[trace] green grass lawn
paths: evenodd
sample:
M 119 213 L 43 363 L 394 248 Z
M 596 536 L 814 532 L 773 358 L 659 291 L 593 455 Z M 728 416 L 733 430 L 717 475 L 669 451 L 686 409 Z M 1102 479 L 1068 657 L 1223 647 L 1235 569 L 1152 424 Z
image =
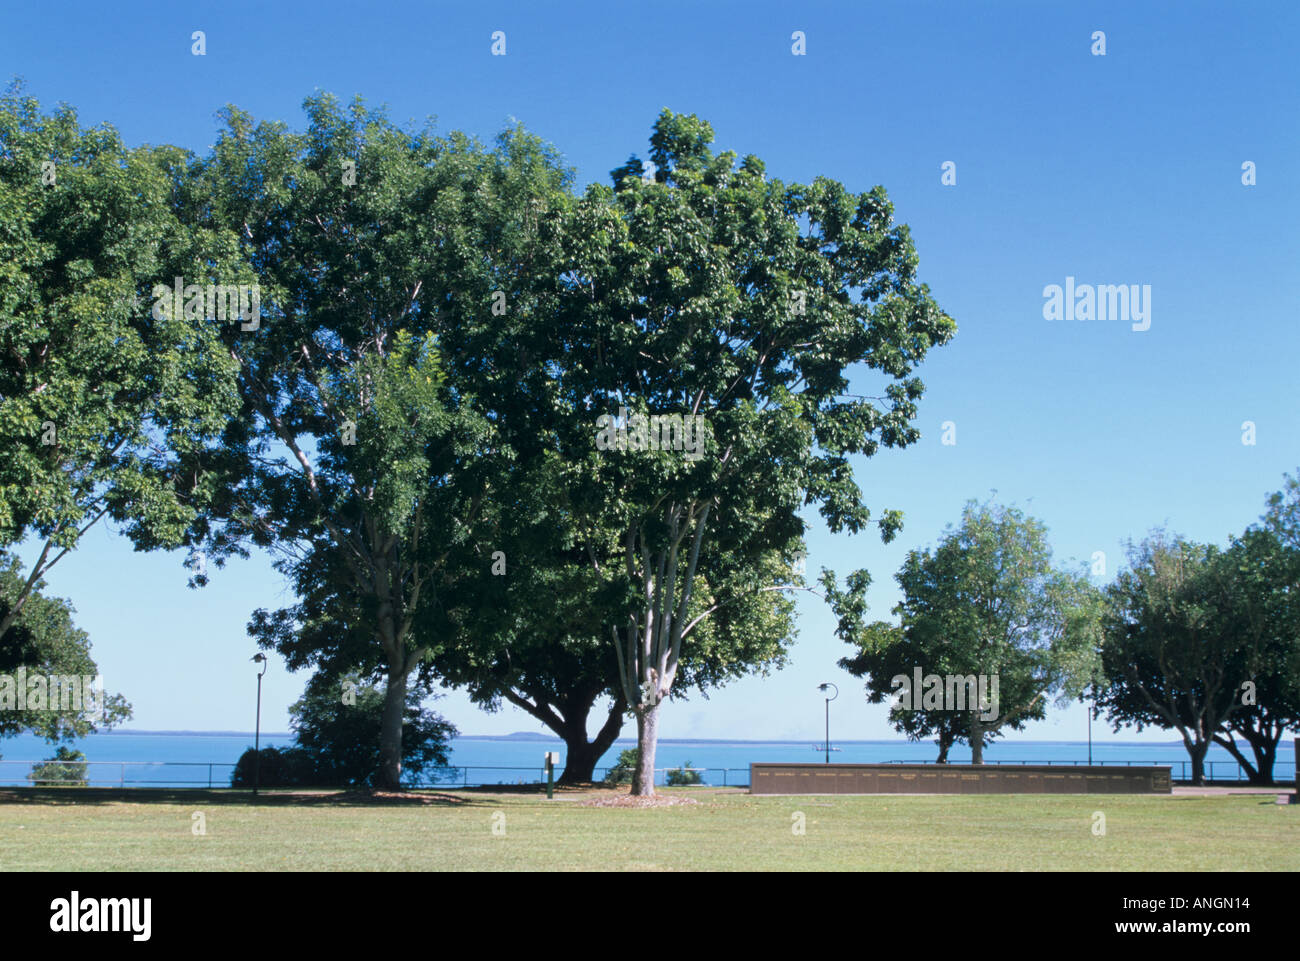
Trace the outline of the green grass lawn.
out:
M 67 789 L 0 789 L 0 871 L 29 870 L 817 870 L 1300 870 L 1300 806 L 1278 806 L 1271 796 L 975 796 L 759 797 L 708 788 L 667 790 L 701 803 L 644 809 L 582 806 L 582 800 L 612 796 L 607 792 L 565 792 L 552 802 L 534 794 L 458 793 L 448 801 L 374 801 L 355 796 L 323 793 L 291 797 L 268 795 L 256 804 L 243 792 L 94 791 Z M 1095 811 L 1105 813 L 1105 836 L 1092 834 Z M 193 834 L 194 813 L 202 813 L 206 835 Z M 805 834 L 793 833 L 795 811 L 803 813 Z

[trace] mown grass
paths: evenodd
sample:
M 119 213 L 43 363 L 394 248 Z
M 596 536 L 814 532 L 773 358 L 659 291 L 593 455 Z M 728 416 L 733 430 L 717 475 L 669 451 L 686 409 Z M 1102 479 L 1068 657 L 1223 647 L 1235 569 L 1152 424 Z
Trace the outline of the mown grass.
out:
M 269 793 L 255 803 L 243 792 L 0 790 L 0 870 L 309 870 L 645 870 L 951 870 L 1042 871 L 1065 870 L 1300 870 L 1300 805 L 1278 806 L 1272 796 L 980 796 L 758 797 L 701 787 L 663 792 L 694 798 L 699 804 L 644 809 L 582 806 L 581 800 L 609 796 L 608 792 L 564 792 L 553 801 L 531 794 L 470 792 L 441 800 L 372 801 L 355 795 L 327 794 L 287 797 Z M 1105 814 L 1105 836 L 1093 834 L 1094 811 Z M 202 814 L 206 835 L 194 834 L 195 813 Z M 803 814 L 804 834 L 795 834 L 796 811 Z

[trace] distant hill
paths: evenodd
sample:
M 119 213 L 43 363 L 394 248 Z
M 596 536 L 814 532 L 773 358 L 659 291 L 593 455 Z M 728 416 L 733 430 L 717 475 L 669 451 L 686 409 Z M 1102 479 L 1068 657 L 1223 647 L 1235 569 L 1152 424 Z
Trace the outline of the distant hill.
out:
M 240 731 L 201 731 L 179 730 L 150 730 L 116 729 L 105 733 L 116 735 L 157 736 L 210 737 L 254 737 L 254 732 Z M 290 733 L 261 731 L 261 737 L 290 738 L 294 736 Z

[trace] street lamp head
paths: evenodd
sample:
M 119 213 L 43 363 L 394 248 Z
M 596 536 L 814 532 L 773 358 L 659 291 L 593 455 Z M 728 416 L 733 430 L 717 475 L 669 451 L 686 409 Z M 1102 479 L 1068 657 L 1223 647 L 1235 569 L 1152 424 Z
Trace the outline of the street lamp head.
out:
M 260 652 L 253 656 L 250 660 L 256 662 L 261 662 L 267 660 L 264 654 Z
M 818 690 L 825 692 L 830 688 L 836 692 L 827 699 L 832 700 L 838 696 L 838 689 L 836 685 L 830 682 L 826 682 L 818 685 Z

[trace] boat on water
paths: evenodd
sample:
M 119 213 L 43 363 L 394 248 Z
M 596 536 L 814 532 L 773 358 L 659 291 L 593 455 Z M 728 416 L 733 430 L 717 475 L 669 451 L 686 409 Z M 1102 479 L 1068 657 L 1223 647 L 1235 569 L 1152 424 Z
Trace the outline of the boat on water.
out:
M 814 744 L 813 749 L 819 752 L 826 753 L 827 749 L 824 744 Z M 832 746 L 829 749 L 830 752 L 840 752 L 842 749 Z

